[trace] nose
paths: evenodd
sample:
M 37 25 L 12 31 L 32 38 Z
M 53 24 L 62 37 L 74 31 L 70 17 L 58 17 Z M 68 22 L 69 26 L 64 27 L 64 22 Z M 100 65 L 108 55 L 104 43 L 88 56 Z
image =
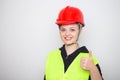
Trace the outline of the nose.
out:
M 67 30 L 65 33 L 66 36 L 69 36 L 70 35 L 70 31 Z

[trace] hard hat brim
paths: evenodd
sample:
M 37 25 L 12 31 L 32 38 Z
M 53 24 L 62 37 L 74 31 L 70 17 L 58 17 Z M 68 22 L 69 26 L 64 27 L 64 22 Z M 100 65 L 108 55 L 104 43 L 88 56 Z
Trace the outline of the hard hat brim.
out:
M 75 21 L 57 21 L 56 24 L 59 25 L 65 25 L 69 24 L 78 23 Z M 83 25 L 85 24 L 79 23 L 82 24 L 83 28 L 85 26 Z

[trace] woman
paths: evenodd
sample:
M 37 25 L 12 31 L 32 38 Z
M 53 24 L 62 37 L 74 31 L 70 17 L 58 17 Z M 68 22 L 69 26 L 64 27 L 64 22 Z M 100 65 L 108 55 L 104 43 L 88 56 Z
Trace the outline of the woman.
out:
M 58 16 L 58 20 L 57 18 L 56 23 L 58 25 L 61 38 L 64 44 L 61 48 L 57 50 L 53 50 L 47 57 L 46 68 L 44 80 L 102 80 L 102 76 L 98 61 L 97 60 L 93 55 L 92 57 L 92 52 L 88 50 L 85 46 L 79 47 L 78 40 L 78 38 L 82 29 L 85 25 L 84 22 L 83 15 L 80 9 L 79 9 L 75 7 L 67 6 L 61 10 Z

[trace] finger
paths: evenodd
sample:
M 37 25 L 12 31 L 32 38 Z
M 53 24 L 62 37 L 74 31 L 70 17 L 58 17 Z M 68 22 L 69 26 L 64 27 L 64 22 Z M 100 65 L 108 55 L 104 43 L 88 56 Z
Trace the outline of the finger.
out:
M 81 61 L 83 62 L 87 62 L 88 58 L 82 58 Z
M 89 54 L 89 58 L 92 58 L 92 51 L 90 49 Z
M 82 58 L 80 59 L 82 60 L 86 60 L 86 58 L 84 57 Z

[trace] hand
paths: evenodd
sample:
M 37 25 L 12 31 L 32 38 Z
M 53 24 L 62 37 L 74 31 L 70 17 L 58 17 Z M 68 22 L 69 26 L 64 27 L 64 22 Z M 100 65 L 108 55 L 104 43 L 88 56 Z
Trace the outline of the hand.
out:
M 92 58 L 92 51 L 89 51 L 89 57 L 87 58 L 85 57 L 81 58 L 80 63 L 81 68 L 85 70 L 90 70 L 95 66 Z

